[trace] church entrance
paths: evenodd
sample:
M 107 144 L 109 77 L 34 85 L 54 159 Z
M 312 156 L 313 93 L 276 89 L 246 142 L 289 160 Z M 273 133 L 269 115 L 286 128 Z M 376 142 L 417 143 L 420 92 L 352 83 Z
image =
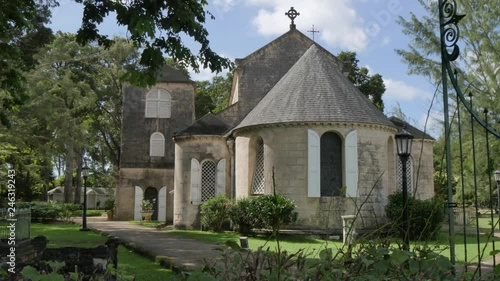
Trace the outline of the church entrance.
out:
M 145 190 L 144 195 L 144 199 L 147 200 L 148 200 L 153 203 L 153 209 L 154 211 L 151 219 L 155 221 L 159 220 L 158 219 L 158 193 L 157 189 L 152 187 L 149 187 Z

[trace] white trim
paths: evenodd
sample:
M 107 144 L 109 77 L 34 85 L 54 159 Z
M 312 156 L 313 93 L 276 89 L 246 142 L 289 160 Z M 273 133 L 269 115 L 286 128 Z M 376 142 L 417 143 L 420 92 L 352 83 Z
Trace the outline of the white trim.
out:
M 321 197 L 320 178 L 320 139 L 319 135 L 314 131 L 308 128 L 308 197 Z

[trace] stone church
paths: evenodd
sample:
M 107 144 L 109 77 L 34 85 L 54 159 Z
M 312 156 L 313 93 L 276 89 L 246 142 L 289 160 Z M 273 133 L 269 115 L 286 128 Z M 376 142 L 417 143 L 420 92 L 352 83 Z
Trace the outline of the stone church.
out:
M 401 163 L 396 153 L 394 135 L 404 127 L 415 136 L 407 173 L 411 194 L 424 199 L 433 197 L 433 138 L 395 117 L 388 118 L 346 78 L 344 63 L 298 30 L 292 22 L 289 31 L 243 59 L 237 59 L 229 105 L 225 110 L 216 114 L 210 113 L 195 121 L 195 84 L 177 70 L 166 66 L 156 85 L 148 89 L 130 87 L 125 90 L 123 109 L 122 150 L 116 201 L 116 215 L 119 220 L 141 220 L 141 200 L 146 199 L 154 201 L 154 219 L 171 224 L 178 228 L 200 229 L 199 215 L 200 205 L 206 200 L 219 194 L 232 198 L 254 197 L 272 193 L 273 189 L 295 201 L 299 215 L 297 223 L 288 228 L 340 231 L 342 227 L 342 216 L 359 214 L 358 228 L 370 229 L 384 222 L 384 209 L 388 195 L 401 188 Z

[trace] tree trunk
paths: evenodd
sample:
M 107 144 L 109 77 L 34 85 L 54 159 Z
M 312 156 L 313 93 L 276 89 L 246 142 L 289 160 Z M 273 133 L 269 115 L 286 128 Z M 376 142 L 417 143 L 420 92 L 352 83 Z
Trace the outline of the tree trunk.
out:
M 70 140 L 67 146 L 66 157 L 65 177 L 64 184 L 64 202 L 67 203 L 73 202 L 73 196 L 74 192 L 73 187 L 73 169 L 74 163 L 73 159 L 74 151 L 74 144 L 72 140 Z
M 76 185 L 74 203 L 76 204 L 80 204 L 81 202 L 81 196 L 83 192 L 82 189 L 82 181 L 81 176 L 82 166 L 83 160 L 82 162 L 83 154 L 80 148 L 77 154 L 78 154 L 76 158 L 77 165 L 76 176 L 76 182 L 75 187 Z

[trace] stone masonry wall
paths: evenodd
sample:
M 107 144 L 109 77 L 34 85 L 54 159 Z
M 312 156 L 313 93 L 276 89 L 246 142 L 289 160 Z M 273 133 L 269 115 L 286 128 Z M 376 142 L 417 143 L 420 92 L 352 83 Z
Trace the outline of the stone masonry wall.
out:
M 171 118 L 145 118 L 145 101 L 148 90 L 135 87 L 129 87 L 124 91 L 123 110 L 122 139 L 120 168 L 134 168 L 138 167 L 153 168 L 167 167 L 172 168 L 174 163 L 174 144 L 172 140 L 173 134 L 192 124 L 194 120 L 194 85 L 186 83 L 160 83 L 154 87 L 162 88 L 168 91 L 171 95 Z M 149 157 L 150 139 L 150 135 L 156 131 L 161 132 L 165 138 L 165 157 Z
M 270 192 L 272 188 L 267 188 L 271 183 L 268 176 L 274 167 L 276 186 L 276 191 L 294 200 L 300 216 L 296 228 L 341 230 L 342 224 L 341 216 L 355 214 L 356 208 L 362 202 L 366 201 L 360 211 L 362 219 L 357 221 L 358 227 L 370 228 L 382 222 L 384 214 L 383 208 L 386 203 L 389 181 L 385 173 L 395 167 L 388 167 L 387 150 L 387 140 L 396 132 L 392 128 L 384 127 L 375 127 L 358 124 L 338 124 L 312 125 L 303 124 L 295 126 L 275 126 L 244 131 L 236 133 L 236 197 L 248 197 L 252 173 L 245 161 L 251 154 L 251 140 L 257 136 L 262 136 L 265 146 L 265 163 L 269 163 L 266 170 L 266 192 Z M 307 146 L 307 129 L 315 130 L 319 135 L 331 130 L 342 136 L 343 143 L 346 135 L 353 130 L 358 130 L 358 163 L 359 169 L 358 198 L 331 197 L 311 198 L 307 197 Z M 345 166 L 345 155 L 343 155 L 343 161 Z M 345 170 L 343 180 L 345 185 Z
M 136 168 L 121 168 L 119 174 L 119 178 L 116 201 L 116 219 L 121 220 L 132 220 L 134 216 L 135 185 L 141 187 L 144 191 L 149 187 L 153 187 L 157 189 L 157 191 L 164 186 L 167 186 L 166 207 L 166 219 L 167 223 L 171 223 L 173 220 L 173 200 L 172 191 L 174 187 L 174 169 L 158 169 Z
M 199 205 L 192 204 L 190 188 L 191 184 L 191 159 L 196 158 L 200 163 L 205 159 L 215 160 L 217 162 L 222 159 L 226 159 L 226 175 L 225 180 L 226 192 L 226 196 L 230 197 L 230 169 L 231 157 L 227 146 L 225 137 L 209 136 L 190 136 L 192 137 L 176 139 L 175 152 L 176 157 L 175 160 L 175 182 L 174 195 L 175 199 L 174 206 L 174 224 L 175 228 L 200 229 L 199 218 Z

